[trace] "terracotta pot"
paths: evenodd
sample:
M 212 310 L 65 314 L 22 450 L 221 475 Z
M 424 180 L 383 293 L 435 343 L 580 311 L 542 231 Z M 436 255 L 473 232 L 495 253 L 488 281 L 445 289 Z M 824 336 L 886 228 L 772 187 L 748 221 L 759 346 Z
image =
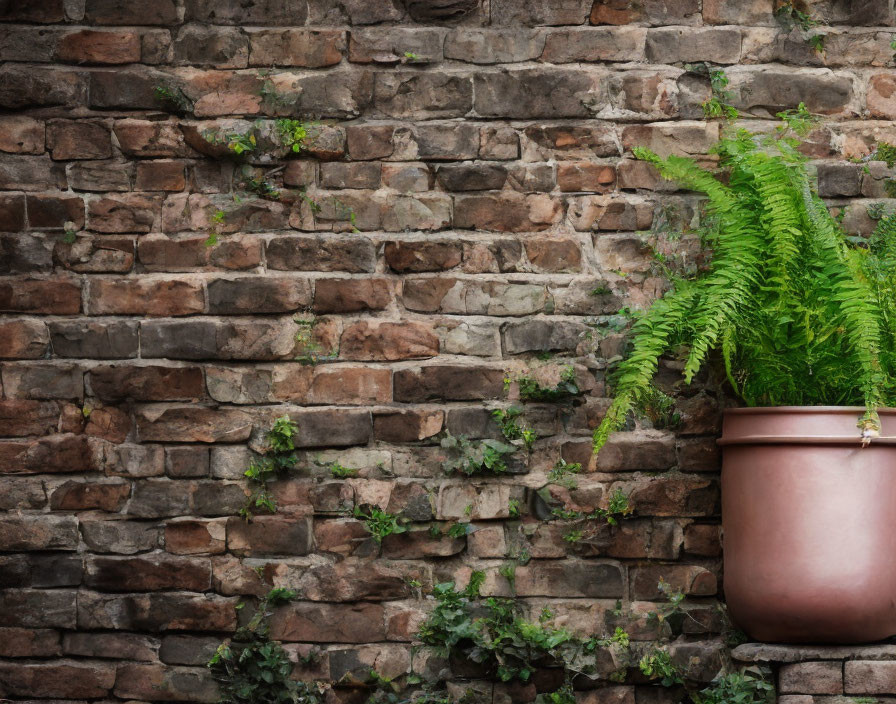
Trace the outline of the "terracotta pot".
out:
M 896 438 L 896 409 L 881 409 L 882 437 L 863 448 L 856 423 L 865 409 L 853 407 L 780 407 L 727 410 L 723 426 L 722 508 L 724 535 L 724 592 L 733 621 L 753 639 L 768 642 L 852 643 L 876 641 L 896 634 Z

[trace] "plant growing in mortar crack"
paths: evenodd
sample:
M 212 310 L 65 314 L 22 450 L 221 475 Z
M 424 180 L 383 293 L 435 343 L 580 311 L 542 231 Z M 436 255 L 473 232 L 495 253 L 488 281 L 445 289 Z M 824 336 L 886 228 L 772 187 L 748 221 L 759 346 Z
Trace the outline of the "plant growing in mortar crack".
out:
M 598 451 L 612 432 L 621 428 L 630 412 L 641 408 L 657 394 L 653 382 L 660 356 L 686 347 L 684 379 L 688 384 L 716 352 L 733 389 L 748 406 L 860 405 L 867 409 L 859 425 L 868 437 L 880 431 L 876 408 L 896 401 L 896 215 L 883 217 L 871 238 L 857 242 L 847 237 L 818 194 L 798 141 L 814 124 L 802 103 L 798 110 L 778 114 L 784 120 L 775 135 L 754 135 L 742 129 L 727 133 L 715 149 L 728 178 L 728 186 L 690 159 L 674 156 L 663 159 L 646 149 L 635 149 L 636 156 L 655 165 L 663 176 L 708 197 L 707 208 L 712 224 L 705 234 L 705 243 L 714 253 L 708 269 L 692 278 L 674 277 L 671 290 L 637 318 L 631 330 L 631 351 L 615 372 L 615 398 L 593 438 Z

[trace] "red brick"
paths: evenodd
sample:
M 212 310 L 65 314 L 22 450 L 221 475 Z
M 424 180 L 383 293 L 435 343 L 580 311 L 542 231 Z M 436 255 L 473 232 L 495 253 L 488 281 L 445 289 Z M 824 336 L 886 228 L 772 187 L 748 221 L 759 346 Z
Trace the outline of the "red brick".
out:
M 205 243 L 206 235 L 173 239 L 159 234 L 138 238 L 138 258 L 148 271 L 158 271 L 175 272 L 207 267 L 235 270 L 250 269 L 261 264 L 263 241 L 251 236 L 229 236 L 223 239 L 214 247 L 210 248 Z
M 115 668 L 113 664 L 97 663 L 57 662 L 42 664 L 0 664 L 0 691 L 7 695 L 23 697 L 56 698 L 92 698 L 103 697 L 110 693 L 115 681 Z
M 248 439 L 252 429 L 252 416 L 238 409 L 222 407 L 217 409 L 200 406 L 185 406 L 171 405 L 159 411 L 151 407 L 141 407 L 136 414 L 138 433 L 142 441 L 181 442 L 240 442 Z
M 361 321 L 346 327 L 340 339 L 340 355 L 343 359 L 377 361 L 391 361 L 405 359 L 418 359 L 436 356 L 439 352 L 439 340 L 428 325 L 422 323 L 408 322 L 396 323 L 373 321 Z
M 59 434 L 36 439 L 0 442 L 0 473 L 20 473 L 27 474 L 50 473 L 72 473 L 96 471 L 100 465 L 97 453 L 90 443 L 90 438 L 82 435 L 66 434 Z M 11 434 L 0 430 L 1 435 Z
M 111 156 L 111 131 L 107 125 L 99 122 L 80 120 L 50 121 L 47 126 L 47 146 L 51 152 L 53 159 L 60 160 L 83 159 L 103 159 Z
M 221 700 L 219 691 L 211 672 L 206 667 L 173 667 L 157 663 L 149 664 L 140 664 L 128 663 L 119 667 L 115 682 L 114 695 L 126 699 L 138 699 L 142 701 L 195 702 L 212 704 Z
M 229 518 L 227 525 L 227 543 L 229 551 L 236 554 L 251 555 L 306 555 L 312 550 L 312 538 L 311 521 L 305 518 L 297 519 L 290 519 L 271 516 L 259 516 L 248 522 L 239 518 Z
M 249 31 L 250 49 L 250 64 L 257 66 L 294 66 L 316 68 L 337 64 L 341 61 L 346 45 L 344 32 L 334 30 L 278 29 Z
M 178 15 L 174 0 L 155 0 L 150 3 L 142 3 L 122 2 L 122 0 L 87 0 L 85 10 L 85 17 L 88 22 L 103 25 L 172 25 L 178 21 Z
M 598 164 L 591 162 L 562 162 L 558 165 L 557 182 L 560 190 L 568 192 L 590 192 L 603 193 L 614 190 L 616 176 L 614 166 L 605 164 Z
M 62 37 L 57 45 L 56 53 L 59 60 L 68 62 L 102 64 L 121 64 L 139 62 L 141 58 L 141 43 L 139 33 L 127 31 L 102 31 L 82 30 Z
M 232 279 L 216 279 L 208 282 L 209 311 L 213 314 L 235 315 L 253 313 L 270 313 L 291 312 L 307 306 L 311 301 L 311 288 L 309 282 L 305 279 L 270 276 L 246 276 Z
M 172 157 L 189 155 L 193 152 L 185 143 L 183 134 L 175 123 L 134 119 L 123 119 L 115 122 L 113 129 L 122 150 L 127 156 L 150 157 Z
M 85 207 L 83 199 L 79 196 L 68 194 L 44 194 L 27 194 L 27 201 L 29 225 L 33 229 L 61 229 L 65 227 L 67 222 L 72 222 L 77 230 L 85 225 Z
M 86 563 L 85 586 L 103 591 L 157 591 L 164 590 L 205 591 L 209 589 L 211 584 L 211 566 L 208 559 L 171 556 L 163 554 L 155 554 L 147 556 L 122 557 L 88 556 Z
M 88 312 L 93 315 L 116 314 L 130 314 L 156 316 L 176 316 L 193 314 L 203 312 L 205 307 L 203 288 L 198 282 L 185 280 L 140 278 L 114 280 L 97 278 L 90 281 L 88 304 Z
M 424 242 L 387 242 L 384 250 L 386 263 L 394 271 L 398 273 L 415 272 L 440 271 L 452 269 L 461 263 L 463 256 L 462 247 L 454 243 Z
M 717 525 L 691 524 L 684 529 L 684 548 L 687 553 L 708 557 L 717 557 L 722 554 L 721 535 L 721 527 Z
M 59 631 L 42 629 L 37 630 L 20 628 L 0 628 L 0 657 L 47 657 L 61 655 L 60 636 Z
M 189 400 L 201 398 L 204 394 L 204 382 L 202 370 L 198 367 L 135 366 L 124 365 L 99 365 L 88 372 L 87 379 L 92 394 L 106 402 L 118 402 L 128 398 L 139 401 Z
M 145 233 L 151 230 L 156 219 L 160 212 L 160 203 L 158 199 L 140 194 L 127 194 L 110 196 L 88 201 L 88 221 L 90 229 L 103 233 Z
M 46 516 L 35 515 L 27 516 L 0 518 L 0 551 L 76 550 L 79 542 L 78 529 L 78 520 L 72 516 Z
M 553 272 L 577 271 L 581 269 L 582 257 L 580 247 L 576 241 L 569 239 L 548 239 L 534 238 L 525 241 L 526 254 L 533 266 L 542 271 Z
M 26 279 L 13 280 L 0 281 L 0 311 L 66 315 L 81 312 L 81 292 L 80 283 L 74 281 Z
M 435 436 L 443 429 L 444 413 L 439 410 L 413 410 L 411 411 L 398 411 L 387 413 L 375 413 L 374 418 L 374 435 L 377 440 L 397 443 L 414 442 Z
M 180 161 L 164 160 L 157 161 L 144 161 L 137 164 L 135 188 L 142 191 L 182 191 L 186 185 L 184 163 Z
M 0 196 L 0 231 L 5 232 L 18 232 L 25 229 L 25 196 L 20 194 L 4 194 Z
M 661 579 L 668 583 L 672 588 L 680 591 L 687 595 L 698 596 L 711 596 L 717 594 L 717 578 L 713 573 L 702 567 L 694 565 L 668 564 L 634 568 L 631 574 L 631 582 L 632 598 L 640 600 L 661 600 L 667 597 L 658 587 Z
M 165 529 L 165 547 L 167 551 L 175 554 L 189 555 L 223 554 L 226 549 L 226 519 L 211 519 L 207 520 L 193 519 L 181 519 L 167 522 Z
M 391 289 L 388 281 L 384 279 L 318 279 L 315 284 L 314 301 L 314 311 L 321 313 L 351 313 L 369 310 L 384 310 L 391 303 Z
M 235 600 L 211 595 L 175 593 L 127 594 L 105 594 L 82 590 L 78 594 L 78 628 L 92 630 L 106 629 L 157 632 L 169 630 L 199 631 L 203 632 L 232 631 L 236 625 Z
M 44 152 L 45 136 L 45 127 L 43 122 L 29 117 L 12 115 L 0 117 L 0 152 L 31 154 L 40 154 Z
M 105 483 L 74 481 L 68 481 L 57 488 L 50 494 L 50 504 L 52 509 L 80 511 L 85 510 L 98 510 L 112 512 L 120 510 L 130 494 L 130 484 L 126 482 Z
M 55 23 L 64 21 L 65 15 L 64 0 L 47 0 L 40 3 L 10 2 L 0 5 L 0 20 L 9 21 L 45 23 Z
M 384 609 L 381 605 L 372 603 L 346 604 L 335 604 L 298 602 L 280 608 L 272 620 L 271 637 L 278 640 L 294 642 L 355 643 L 377 642 L 385 639 Z
M 420 402 L 440 400 L 473 400 L 499 398 L 503 395 L 504 370 L 469 366 L 441 364 L 415 369 L 397 370 L 393 375 L 395 400 L 399 402 Z

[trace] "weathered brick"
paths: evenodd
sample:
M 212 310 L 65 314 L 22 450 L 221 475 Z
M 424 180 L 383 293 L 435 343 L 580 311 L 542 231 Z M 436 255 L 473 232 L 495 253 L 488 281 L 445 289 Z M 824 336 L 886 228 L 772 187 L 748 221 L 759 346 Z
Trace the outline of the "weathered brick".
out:
M 203 632 L 232 631 L 236 624 L 235 600 L 225 597 L 174 592 L 125 595 L 105 594 L 83 590 L 77 596 L 77 622 L 80 629 L 101 629 L 146 631 L 152 633 L 173 630 L 199 631 Z
M 142 441 L 207 442 L 236 442 L 248 440 L 252 426 L 252 419 L 250 415 L 238 409 L 195 406 L 172 405 L 159 409 L 149 406 L 140 407 L 136 413 L 138 433 Z
M 99 64 L 123 64 L 139 62 L 141 58 L 141 42 L 139 33 L 131 31 L 103 31 L 83 30 L 62 36 L 56 47 L 56 55 L 59 60 L 67 62 Z
M 65 654 L 86 657 L 121 659 L 141 661 L 155 661 L 158 657 L 160 645 L 158 639 L 152 637 L 135 634 L 115 633 L 66 633 L 63 637 L 62 649 Z
M 516 25 L 520 24 L 525 26 L 550 25 L 583 24 L 588 17 L 591 6 L 591 0 L 561 0 L 557 1 L 545 0 L 496 0 L 491 7 L 492 20 L 497 24 L 506 25 Z
M 46 324 L 41 321 L 24 319 L 0 321 L 0 358 L 15 359 L 38 359 L 44 356 L 49 346 L 50 336 Z
M 151 701 L 182 702 L 202 702 L 212 704 L 218 701 L 220 696 L 218 686 L 209 670 L 203 667 L 172 667 L 155 663 L 151 664 L 126 664 L 118 668 L 113 692 L 118 697 Z
M 174 43 L 175 63 L 180 64 L 202 66 L 213 66 L 219 68 L 244 68 L 248 65 L 249 47 L 247 38 L 238 29 L 211 26 L 187 25 L 179 30 Z
M 439 341 L 430 326 L 421 323 L 407 322 L 396 323 L 373 321 L 361 321 L 346 327 L 340 339 L 340 357 L 351 360 L 380 361 L 392 361 L 404 359 L 418 359 L 436 356 L 439 352 Z
M 86 75 L 82 72 L 57 70 L 34 67 L 30 67 L 28 71 L 23 71 L 13 65 L 5 65 L 0 70 L 0 106 L 11 109 L 46 106 L 74 106 L 86 103 L 88 84 Z
M 270 392 L 273 400 L 288 401 L 310 405 L 359 405 L 367 403 L 389 403 L 392 399 L 391 371 L 387 369 L 378 369 L 344 366 L 311 370 L 307 365 L 291 365 L 287 367 L 279 367 L 274 373 Z
M 269 30 L 250 30 L 248 34 L 251 66 L 292 66 L 316 68 L 337 64 L 341 61 L 346 45 L 344 32 L 334 30 L 273 29 Z
M 209 475 L 210 452 L 208 448 L 191 446 L 165 447 L 165 471 L 168 476 L 175 477 L 203 477 Z
M 88 295 L 88 312 L 93 315 L 126 314 L 156 316 L 174 316 L 200 313 L 204 311 L 205 303 L 202 285 L 196 281 L 177 279 L 155 279 L 151 278 L 131 279 L 110 279 L 96 278 L 91 280 Z
M 815 662 L 804 662 L 782 665 L 779 674 L 779 691 L 783 694 L 793 693 L 798 694 L 842 694 L 844 690 L 844 664 L 837 661 L 819 661 Z M 847 663 L 848 686 L 853 684 L 856 673 L 856 663 Z
M 10 153 L 33 154 L 39 154 L 44 151 L 45 139 L 45 126 L 43 122 L 29 117 L 12 115 L 0 117 L 0 151 Z
M 104 553 L 132 554 L 149 550 L 159 547 L 159 529 L 157 525 L 151 523 L 123 520 L 83 520 L 80 525 L 85 545 L 93 552 Z
M 13 628 L 0 628 L 0 657 L 51 657 L 61 655 L 62 651 L 60 644 L 60 634 L 56 630 Z
M 511 193 L 503 193 L 499 195 L 482 195 L 460 196 L 455 199 L 454 226 L 461 229 L 492 230 L 506 232 L 526 232 L 546 230 L 559 220 L 563 212 L 560 203 L 545 194 L 535 194 L 527 196 Z
M 543 52 L 540 56 L 540 61 L 557 64 L 579 62 L 638 61 L 644 54 L 646 30 L 641 27 L 618 28 L 589 28 L 554 30 L 547 33 Z
M 115 681 L 115 668 L 113 664 L 99 663 L 61 662 L 38 664 L 0 664 L 0 687 L 4 693 L 14 696 L 23 696 L 47 698 L 55 697 L 66 698 L 71 697 L 88 698 L 103 697 L 110 693 Z
M 267 277 L 245 277 L 230 279 L 216 279 L 208 282 L 209 312 L 213 314 L 235 315 L 253 313 L 275 313 L 290 312 L 311 305 L 311 286 L 306 279 L 266 276 Z
M 104 25 L 169 25 L 177 22 L 177 10 L 173 0 L 162 0 L 145 5 L 129 3 L 118 0 L 87 0 L 85 7 L 85 17 L 89 22 Z
M 226 549 L 226 519 L 178 519 L 165 523 L 165 549 L 169 552 L 181 555 L 203 555 L 224 553 Z
M 717 64 L 733 64 L 738 62 L 741 52 L 741 31 L 735 28 L 670 28 L 653 29 L 648 32 L 646 40 L 646 56 L 649 61 L 662 64 L 685 62 L 707 61 Z
M 54 354 L 61 357 L 78 357 L 100 359 L 137 357 L 138 345 L 138 328 L 136 323 L 124 321 L 107 322 L 81 321 L 55 321 L 48 324 Z
M 422 402 L 434 400 L 470 400 L 500 398 L 503 393 L 503 384 L 504 374 L 502 370 L 458 365 L 448 365 L 442 364 L 413 369 L 397 370 L 394 374 L 394 390 L 395 400 L 399 402 Z
M 85 586 L 102 591 L 147 591 L 169 590 L 174 589 L 186 591 L 207 591 L 211 584 L 211 566 L 208 559 L 170 556 L 163 554 L 147 556 L 133 557 L 89 557 L 86 562 Z
M 307 16 L 307 7 L 298 0 L 258 0 L 247 6 L 222 4 L 214 0 L 185 0 L 185 19 L 216 24 L 275 25 L 293 25 L 300 26 L 304 24 Z
M 20 516 L 0 519 L 0 550 L 6 551 L 49 550 L 76 550 L 79 542 L 78 529 L 78 520 L 72 516 Z
M 636 568 L 631 571 L 631 591 L 633 599 L 660 600 L 667 598 L 658 585 L 661 579 L 668 583 L 673 589 L 681 592 L 686 595 L 699 596 L 711 596 L 717 593 L 717 579 L 715 575 L 705 568 L 694 565 L 674 565 L 670 564 Z
M 373 244 L 365 238 L 357 237 L 347 238 L 297 237 L 285 236 L 272 238 L 268 243 L 266 250 L 267 262 L 269 267 L 277 270 L 316 271 L 343 271 L 353 273 L 373 272 L 375 259 Z
M 344 604 L 335 604 L 300 602 L 279 608 L 272 622 L 271 637 L 282 641 L 298 642 L 363 643 L 385 640 L 384 608 L 380 605 L 372 603 Z
M 112 512 L 120 510 L 130 494 L 130 484 L 126 482 L 94 482 L 68 481 L 52 491 L 50 495 L 50 507 L 55 510 L 98 510 Z
M 168 160 L 139 162 L 136 167 L 135 189 L 143 191 L 180 191 L 184 189 L 186 182 L 184 171 L 184 163 L 180 161 Z
M 374 414 L 374 436 L 377 440 L 400 443 L 407 442 L 414 442 L 435 436 L 443 429 L 444 413 L 439 410 L 409 410 Z
M 227 523 L 227 547 L 232 553 L 240 555 L 306 555 L 312 550 L 312 528 L 310 518 L 292 519 L 276 517 L 259 516 L 248 522 L 239 518 L 230 518 Z
M 602 76 L 587 71 L 563 69 L 525 68 L 499 73 L 480 72 L 474 76 L 474 110 L 483 117 L 513 118 L 566 118 L 589 117 L 603 106 L 602 89 Z

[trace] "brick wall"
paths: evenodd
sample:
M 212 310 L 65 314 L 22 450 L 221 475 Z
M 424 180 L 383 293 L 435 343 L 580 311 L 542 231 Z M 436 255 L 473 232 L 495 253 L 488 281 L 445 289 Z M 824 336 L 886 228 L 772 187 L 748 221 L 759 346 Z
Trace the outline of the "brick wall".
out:
M 235 604 L 274 585 L 298 589 L 301 599 L 278 613 L 274 630 L 297 660 L 296 676 L 346 682 L 373 667 L 391 677 L 409 669 L 412 637 L 427 606 L 416 589 L 486 571 L 485 593 L 510 594 L 501 566 L 516 561 L 515 593 L 536 613 L 548 604 L 559 623 L 582 633 L 603 633 L 622 623 L 640 649 L 668 634 L 646 618 L 660 603 L 659 578 L 686 592 L 689 613 L 671 651 L 694 680 L 710 681 L 722 662 L 717 434 L 719 400 L 703 385 L 682 393 L 675 430 L 639 426 L 615 437 L 597 460 L 590 453 L 590 433 L 606 407 L 604 370 L 622 348 L 614 314 L 623 306 L 642 306 L 664 288 L 652 247 L 694 262 L 700 204 L 631 158 L 632 146 L 703 156 L 719 136 L 719 123 L 702 119 L 710 81 L 684 64 L 703 61 L 726 68 L 732 103 L 759 128 L 801 101 L 829 118 L 810 137 L 822 194 L 844 207 L 847 227 L 861 233 L 873 227 L 866 206 L 887 196 L 888 168 L 848 161 L 871 153 L 878 141 L 896 142 L 891 2 L 820 2 L 810 12 L 828 20 L 823 55 L 774 21 L 772 0 L 552 0 L 0 0 L 0 379 L 0 552 L 0 694 L 11 699 L 216 701 L 204 662 L 236 624 Z M 570 402 L 525 404 L 524 420 L 539 434 L 531 454 L 521 451 L 505 477 L 445 475 L 439 439 L 445 431 L 475 439 L 500 435 L 488 411 L 519 402 L 519 383 L 503 383 L 528 373 L 550 388 L 571 364 L 580 393 Z M 300 467 L 275 489 L 279 510 L 248 525 L 236 516 L 245 499 L 244 471 L 274 418 L 288 413 L 299 425 Z M 317 118 L 310 140 L 297 156 L 271 142 L 242 160 L 203 134 L 270 133 L 282 116 Z M 599 525 L 589 542 L 570 542 L 549 507 L 591 511 L 618 488 L 628 494 L 635 512 L 616 528 Z M 408 532 L 377 543 L 344 510 L 374 504 L 409 521 Z M 581 702 L 653 702 L 664 695 L 633 670 L 624 681 L 581 695 Z M 575 489 L 549 484 L 548 473 L 560 459 L 584 465 Z M 536 689 L 485 685 L 496 703 L 531 701 Z M 269 177 L 281 198 L 246 195 L 246 183 L 283 166 Z M 346 685 L 330 692 L 328 702 L 363 702 L 364 690 Z M 476 531 L 458 539 L 444 535 L 448 526 L 469 520 Z M 359 470 L 356 478 L 334 479 L 331 462 Z

